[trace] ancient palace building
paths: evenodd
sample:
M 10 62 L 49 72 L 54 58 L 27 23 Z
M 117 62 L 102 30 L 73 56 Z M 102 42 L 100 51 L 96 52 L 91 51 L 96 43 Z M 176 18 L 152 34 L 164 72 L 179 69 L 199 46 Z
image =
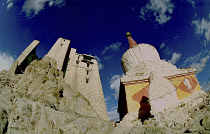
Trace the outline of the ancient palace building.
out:
M 143 43 L 144 44 L 137 44 L 132 38 L 130 33 L 127 33 L 126 36 L 129 42 L 129 48 L 123 55 L 121 61 L 122 67 L 124 71 L 125 75 L 121 77 L 120 91 L 119 96 L 118 108 L 118 112 L 120 115 L 120 120 L 122 120 L 125 115 L 128 114 L 134 113 L 137 118 L 145 118 L 145 116 L 155 115 L 155 113 L 163 111 L 168 108 L 177 103 L 182 99 L 189 96 L 195 92 L 201 90 L 199 84 L 195 75 L 196 70 L 193 68 L 189 68 L 177 69 L 177 67 L 168 62 L 161 60 L 159 54 L 155 48 L 151 45 Z

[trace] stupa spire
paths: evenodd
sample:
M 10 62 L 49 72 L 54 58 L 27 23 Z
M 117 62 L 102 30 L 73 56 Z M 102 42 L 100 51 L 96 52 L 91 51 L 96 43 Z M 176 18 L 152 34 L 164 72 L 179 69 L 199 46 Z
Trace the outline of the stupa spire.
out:
M 129 44 L 129 48 L 133 48 L 132 47 L 137 45 L 137 44 L 132 38 L 132 36 L 130 32 L 128 32 L 127 31 L 126 36 L 128 39 Z

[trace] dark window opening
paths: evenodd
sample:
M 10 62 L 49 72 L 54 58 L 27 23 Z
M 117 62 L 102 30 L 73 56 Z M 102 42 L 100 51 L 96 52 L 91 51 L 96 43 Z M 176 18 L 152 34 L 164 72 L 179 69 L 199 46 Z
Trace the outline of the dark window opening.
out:
M 89 75 L 89 71 L 87 71 L 87 75 Z
M 8 123 L 9 125 L 8 119 L 3 130 L 3 134 L 6 133 L 7 133 L 8 127 Z
M 93 64 L 92 59 L 94 59 L 94 57 L 92 56 L 87 55 L 83 54 L 83 57 L 82 62 L 87 62 L 85 63 Z
M 89 79 L 86 79 L 86 83 L 90 82 L 89 81 Z
M 89 67 L 89 65 L 91 64 L 87 63 L 87 67 Z
M 94 58 L 86 55 L 83 55 L 84 60 L 86 61 L 90 61 Z
M 59 97 L 61 98 L 65 97 L 63 95 L 63 90 L 60 90 L 59 93 L 60 93 Z

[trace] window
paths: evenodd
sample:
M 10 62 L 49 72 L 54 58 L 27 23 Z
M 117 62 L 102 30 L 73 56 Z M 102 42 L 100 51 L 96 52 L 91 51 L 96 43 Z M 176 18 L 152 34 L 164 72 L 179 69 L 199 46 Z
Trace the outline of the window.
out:
M 89 55 L 84 54 L 82 55 L 83 57 L 82 62 L 88 63 L 89 64 L 93 64 L 92 59 L 94 59 L 94 57 Z
M 86 79 L 86 83 L 90 82 L 89 81 L 89 79 Z
M 89 71 L 87 69 L 87 75 L 89 75 Z
M 87 67 L 89 67 L 89 65 L 91 64 L 87 63 Z

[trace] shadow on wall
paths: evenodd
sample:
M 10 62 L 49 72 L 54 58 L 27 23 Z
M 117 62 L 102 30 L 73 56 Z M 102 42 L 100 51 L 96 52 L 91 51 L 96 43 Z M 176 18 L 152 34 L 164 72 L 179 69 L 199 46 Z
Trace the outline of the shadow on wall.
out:
M 126 98 L 125 87 L 121 82 L 120 84 L 119 98 L 118 101 L 118 112 L 120 116 L 120 120 L 121 122 L 123 118 L 128 112 Z
M 22 74 L 25 70 L 28 65 L 34 60 L 36 59 L 38 60 L 42 59 L 37 57 L 39 56 L 36 55 L 36 49 L 35 49 L 32 51 L 31 52 L 24 60 L 19 66 L 17 64 L 17 67 L 15 71 L 15 74 Z
M 138 118 L 141 119 L 142 124 L 145 120 L 148 120 L 151 116 L 151 112 L 150 114 L 151 108 L 151 107 L 149 103 L 149 98 L 145 96 L 143 96 L 140 102 L 140 106 Z

